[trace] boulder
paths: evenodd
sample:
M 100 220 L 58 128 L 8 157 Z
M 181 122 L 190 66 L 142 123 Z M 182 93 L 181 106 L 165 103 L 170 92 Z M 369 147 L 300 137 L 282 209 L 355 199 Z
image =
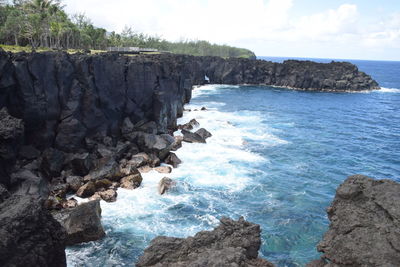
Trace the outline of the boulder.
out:
M 0 247 L 0 258 L 1 266 L 34 266 L 61 267 L 66 266 L 65 245 L 65 239 L 66 235 L 64 230 L 61 226 L 50 214 L 43 206 L 41 201 L 34 197 L 13 195 L 0 204 L 0 234 L 1 238 Z
M 152 169 L 150 166 L 146 165 L 146 166 L 139 167 L 138 170 L 140 173 L 147 173 L 153 170 Z
M 105 233 L 101 223 L 101 210 L 100 203 L 97 199 L 97 201 L 91 201 L 81 204 L 74 208 L 70 209 L 66 209 L 52 213 L 53 217 L 63 226 L 67 234 L 66 239 L 66 245 L 73 245 L 85 242 L 93 241 L 98 240 L 105 236 Z
M 160 167 L 156 167 L 153 169 L 159 173 L 167 174 L 172 172 L 172 171 L 171 167 L 167 166 L 158 166 Z
M 200 136 L 199 134 L 190 132 L 190 131 L 185 130 L 181 130 L 181 132 L 183 135 L 183 141 L 190 143 L 206 143 L 205 139 Z
M 96 162 L 97 167 L 84 177 L 84 181 L 92 181 L 102 179 L 107 179 L 111 181 L 119 181 L 124 175 L 119 166 L 119 165 L 114 158 L 103 158 L 99 160 Z
M 177 156 L 176 154 L 171 152 L 168 156 L 164 161 L 166 164 L 172 165 L 175 168 L 177 168 L 179 164 L 183 163 L 182 162 Z
M 195 128 L 195 127 L 199 127 L 201 125 L 196 121 L 198 120 L 193 119 L 192 118 L 189 122 L 182 125 L 178 125 L 177 128 L 181 130 L 185 130 L 189 131 Z
M 170 178 L 166 177 L 165 177 L 161 179 L 158 185 L 158 191 L 160 195 L 163 195 L 166 191 L 170 190 L 174 185 L 175 187 L 176 182 Z
M 182 147 L 183 136 L 175 136 L 174 138 L 175 140 L 172 146 L 171 151 L 176 151 L 180 148 Z
M 96 191 L 96 186 L 94 181 L 89 181 L 78 189 L 76 193 L 77 196 L 82 198 L 86 198 L 92 196 Z
M 150 246 L 144 250 L 144 254 L 140 257 L 136 266 L 140 267 L 151 266 L 179 267 L 190 266 L 208 266 L 212 267 L 223 266 L 258 266 L 273 267 L 274 265 L 263 259 L 258 258 L 258 251 L 261 245 L 260 226 L 246 221 L 242 217 L 237 221 L 227 218 L 222 218 L 220 225 L 211 231 L 203 231 L 196 234 L 195 236 L 186 238 L 179 238 L 160 236 L 152 240 Z
M 145 152 L 149 154 L 156 154 L 157 157 L 163 160 L 171 149 L 175 141 L 175 140 L 171 135 L 165 134 L 158 135 L 145 133 L 143 132 L 137 132 L 136 131 L 134 140 L 140 149 Z
M 212 134 L 205 129 L 203 128 L 201 128 L 194 133 L 198 134 L 201 138 L 203 138 L 204 140 L 212 136 Z
M 103 200 L 107 202 L 115 202 L 117 199 L 117 194 L 118 196 L 116 189 L 108 189 L 106 190 L 97 192 L 89 198 L 89 201 L 98 200 Z
M 64 209 L 68 209 L 77 207 L 78 206 L 78 202 L 75 198 L 71 198 L 62 202 L 62 206 Z
M 107 179 L 100 179 L 102 180 L 98 180 L 94 181 L 95 185 L 96 191 L 103 191 L 111 187 L 113 183 L 109 180 Z
M 361 175 L 355 175 L 349 177 L 338 187 L 335 198 L 331 205 L 327 210 L 328 216 L 331 223 L 321 242 L 317 246 L 318 251 L 323 253 L 322 258 L 327 260 L 336 266 L 399 266 L 400 260 L 400 184 L 390 180 L 377 180 Z M 329 264 L 325 266 L 333 266 Z
M 120 187 L 122 188 L 129 189 L 135 189 L 139 187 L 140 186 L 143 179 L 139 171 L 137 171 L 137 173 L 127 176 L 121 179 L 120 183 Z
M 143 166 L 149 163 L 150 162 L 150 158 L 146 153 L 142 152 L 143 153 L 140 153 L 133 155 L 129 161 L 128 160 L 127 165 L 129 165 L 133 167 L 138 168 Z

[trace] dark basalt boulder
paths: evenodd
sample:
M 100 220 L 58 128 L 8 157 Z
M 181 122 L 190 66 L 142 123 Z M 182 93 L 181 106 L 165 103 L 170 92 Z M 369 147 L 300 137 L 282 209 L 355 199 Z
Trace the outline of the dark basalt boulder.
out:
M 258 257 L 258 253 L 261 243 L 261 238 L 260 236 L 261 230 L 259 225 L 248 222 L 241 218 L 237 221 L 227 218 L 222 218 L 220 225 L 211 231 L 204 231 L 197 233 L 194 237 L 182 238 L 177 238 L 160 236 L 152 240 L 150 246 L 146 249 L 136 265 L 137 267 L 152 266 L 180 267 L 187 266 L 208 266 L 212 267 L 221 266 L 258 266 L 273 267 L 274 265 L 265 260 Z
M 205 140 L 213 135 L 210 132 L 203 128 L 201 128 L 195 132 L 197 134 L 202 138 Z
M 141 150 L 147 153 L 152 153 L 156 154 L 158 158 L 163 159 L 164 159 L 171 149 L 175 141 L 175 139 L 171 136 L 167 134 L 156 135 L 154 134 L 150 134 L 143 132 L 136 132 L 135 134 L 134 141 L 138 146 Z
M 105 236 L 105 233 L 101 223 L 101 211 L 100 204 L 99 200 L 83 203 L 74 208 L 70 209 L 66 209 L 58 211 L 52 212 L 53 217 L 63 226 L 67 234 L 66 239 L 66 245 L 72 245 L 96 240 L 100 239 Z
M 183 135 L 183 140 L 184 142 L 193 143 L 206 143 L 205 139 L 198 134 L 197 133 L 193 133 L 189 131 L 185 130 L 181 130 L 181 132 Z
M 125 175 L 122 171 L 119 165 L 113 157 L 109 157 L 111 158 L 104 158 L 100 159 L 96 162 L 97 167 L 84 177 L 84 181 L 93 181 L 103 179 L 107 179 L 111 181 L 119 181 L 122 177 L 126 176 Z
M 24 124 L 22 120 L 11 116 L 6 108 L 2 108 L 0 111 L 0 160 L 13 160 L 16 158 L 19 148 L 22 144 L 24 136 Z
M 171 154 L 170 152 L 168 156 L 164 161 L 165 163 L 173 166 L 173 168 L 177 168 L 179 164 L 183 163 L 182 162 L 178 157 L 176 154 L 171 152 Z
M 182 125 L 178 125 L 177 128 L 181 130 L 185 130 L 189 131 L 196 127 L 198 127 L 201 125 L 196 121 L 198 120 L 193 119 L 192 118 L 189 122 Z
M 0 265 L 5 267 L 12 266 L 19 266 L 23 267 L 28 266 L 61 267 L 66 266 L 65 247 L 65 243 L 66 233 L 62 227 L 50 214 L 47 210 L 43 208 L 42 202 L 37 199 L 30 196 L 23 196 L 13 195 L 0 204 L 0 234 L 1 238 L 0 245 Z
M 377 180 L 361 175 L 355 175 L 347 178 L 344 183 L 338 187 L 334 201 L 327 210 L 331 223 L 328 231 L 324 236 L 323 240 L 318 244 L 318 251 L 323 252 L 322 261 L 312 263 L 322 264 L 324 259 L 329 261 L 326 266 L 399 266 L 400 260 L 400 184 L 390 180 Z

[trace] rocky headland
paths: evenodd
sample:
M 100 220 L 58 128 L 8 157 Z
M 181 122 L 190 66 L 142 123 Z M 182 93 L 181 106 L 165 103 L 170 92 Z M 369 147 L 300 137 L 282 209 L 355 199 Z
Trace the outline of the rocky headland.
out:
M 379 89 L 378 84 L 352 64 L 335 62 L 324 64 L 305 61 L 287 61 L 281 64 L 257 60 L 235 59 L 173 55 L 122 56 L 115 54 L 92 55 L 80 54 L 71 55 L 59 52 L 10 54 L 0 51 L 0 231 L 2 238 L 0 245 L 0 262 L 5 266 L 65 266 L 65 246 L 98 239 L 104 236 L 99 200 L 111 202 L 118 200 L 117 191 L 119 187 L 133 190 L 141 185 L 142 173 L 152 169 L 167 174 L 182 162 L 173 152 L 181 147 L 181 142 L 204 143 L 212 134 L 199 126 L 195 119 L 183 125 L 177 125 L 177 118 L 183 114 L 183 106 L 190 101 L 193 86 L 207 83 L 224 84 L 247 84 L 279 86 L 304 90 L 346 91 Z M 201 255 L 221 255 L 232 250 L 234 258 L 225 259 L 241 266 L 267 266 L 264 261 L 257 258 L 259 227 L 242 220 L 236 222 L 224 219 L 216 231 L 218 237 L 209 244 L 199 245 L 198 250 Z M 160 182 L 159 193 L 164 195 L 175 183 L 167 177 Z M 188 249 L 186 259 L 171 255 L 170 262 L 190 263 L 192 252 Z M 242 238 L 232 239 L 232 232 L 246 233 L 252 228 L 248 242 L 246 234 Z M 91 200 L 79 206 L 73 195 Z M 202 256 L 196 256 L 192 262 L 203 262 Z M 172 131 L 181 130 L 182 136 L 173 136 Z M 174 239 L 177 244 L 187 245 L 187 241 Z M 209 246 L 213 247 L 219 251 L 210 251 Z

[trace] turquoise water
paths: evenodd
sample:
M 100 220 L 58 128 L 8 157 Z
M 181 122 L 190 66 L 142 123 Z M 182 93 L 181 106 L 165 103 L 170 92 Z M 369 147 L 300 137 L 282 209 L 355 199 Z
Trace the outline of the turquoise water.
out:
M 280 266 L 304 266 L 308 261 L 320 257 L 315 248 L 329 224 L 325 210 L 332 200 L 337 186 L 349 175 L 360 173 L 378 178 L 387 178 L 400 181 L 400 89 L 399 71 L 396 77 L 389 73 L 395 68 L 400 69 L 400 63 L 374 62 L 357 63 L 361 69 L 371 74 L 383 86 L 389 87 L 380 91 L 357 93 L 334 93 L 300 92 L 269 87 L 207 86 L 194 90 L 194 97 L 188 107 L 193 109 L 206 106 L 209 110 L 186 112 L 179 122 L 186 122 L 193 118 L 197 119 L 201 125 L 214 134 L 205 144 L 185 144 L 177 153 L 184 163 L 169 176 L 178 181 L 177 188 L 162 197 L 157 194 L 157 183 L 164 175 L 152 172 L 145 175 L 141 188 L 132 191 L 119 189 L 117 203 L 102 203 L 103 222 L 108 236 L 102 240 L 68 248 L 67 253 L 69 266 L 132 266 L 152 239 L 158 235 L 185 237 L 216 226 L 221 216 L 237 217 L 244 216 L 247 220 L 260 224 L 263 229 L 260 255 Z

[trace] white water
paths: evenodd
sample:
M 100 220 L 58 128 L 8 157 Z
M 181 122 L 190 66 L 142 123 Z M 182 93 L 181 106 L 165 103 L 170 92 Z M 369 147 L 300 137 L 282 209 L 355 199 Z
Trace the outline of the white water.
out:
M 210 229 L 218 225 L 220 216 L 224 215 L 236 218 L 240 215 L 246 216 L 245 211 L 236 210 L 232 203 L 225 200 L 232 194 L 250 186 L 256 186 L 257 182 L 252 179 L 257 171 L 252 165 L 256 163 L 268 162 L 268 159 L 246 149 L 247 140 L 255 141 L 264 146 L 274 146 L 288 143 L 273 135 L 268 127 L 261 123 L 262 119 L 261 114 L 257 112 L 243 111 L 229 113 L 217 111 L 223 103 L 209 102 L 199 106 L 195 104 L 187 105 L 186 108 L 199 111 L 185 112 L 183 117 L 179 119 L 178 123 L 185 123 L 194 118 L 200 123 L 200 127 L 205 128 L 214 135 L 207 139 L 207 144 L 191 144 L 183 142 L 183 146 L 176 153 L 183 163 L 170 174 L 160 174 L 154 171 L 143 174 L 143 181 L 141 186 L 134 190 L 118 189 L 118 197 L 116 203 L 107 203 L 101 200 L 102 216 L 102 222 L 108 234 L 104 241 L 90 242 L 83 246 L 72 249 L 67 249 L 68 266 L 88 266 L 88 260 L 99 254 L 94 260 L 93 267 L 99 264 L 106 265 L 114 265 L 122 261 L 118 245 L 129 251 L 129 246 L 135 247 L 139 252 L 146 247 L 151 239 L 159 235 L 182 237 L 193 235 L 198 231 Z M 177 186 L 172 191 L 160 196 L 157 189 L 158 183 L 165 175 L 177 181 Z M 223 86 L 204 86 L 193 91 L 193 101 L 198 96 L 223 88 Z M 119 232 L 125 237 L 131 235 L 129 242 L 116 240 Z M 200 111 L 202 106 L 207 106 L 207 111 Z

